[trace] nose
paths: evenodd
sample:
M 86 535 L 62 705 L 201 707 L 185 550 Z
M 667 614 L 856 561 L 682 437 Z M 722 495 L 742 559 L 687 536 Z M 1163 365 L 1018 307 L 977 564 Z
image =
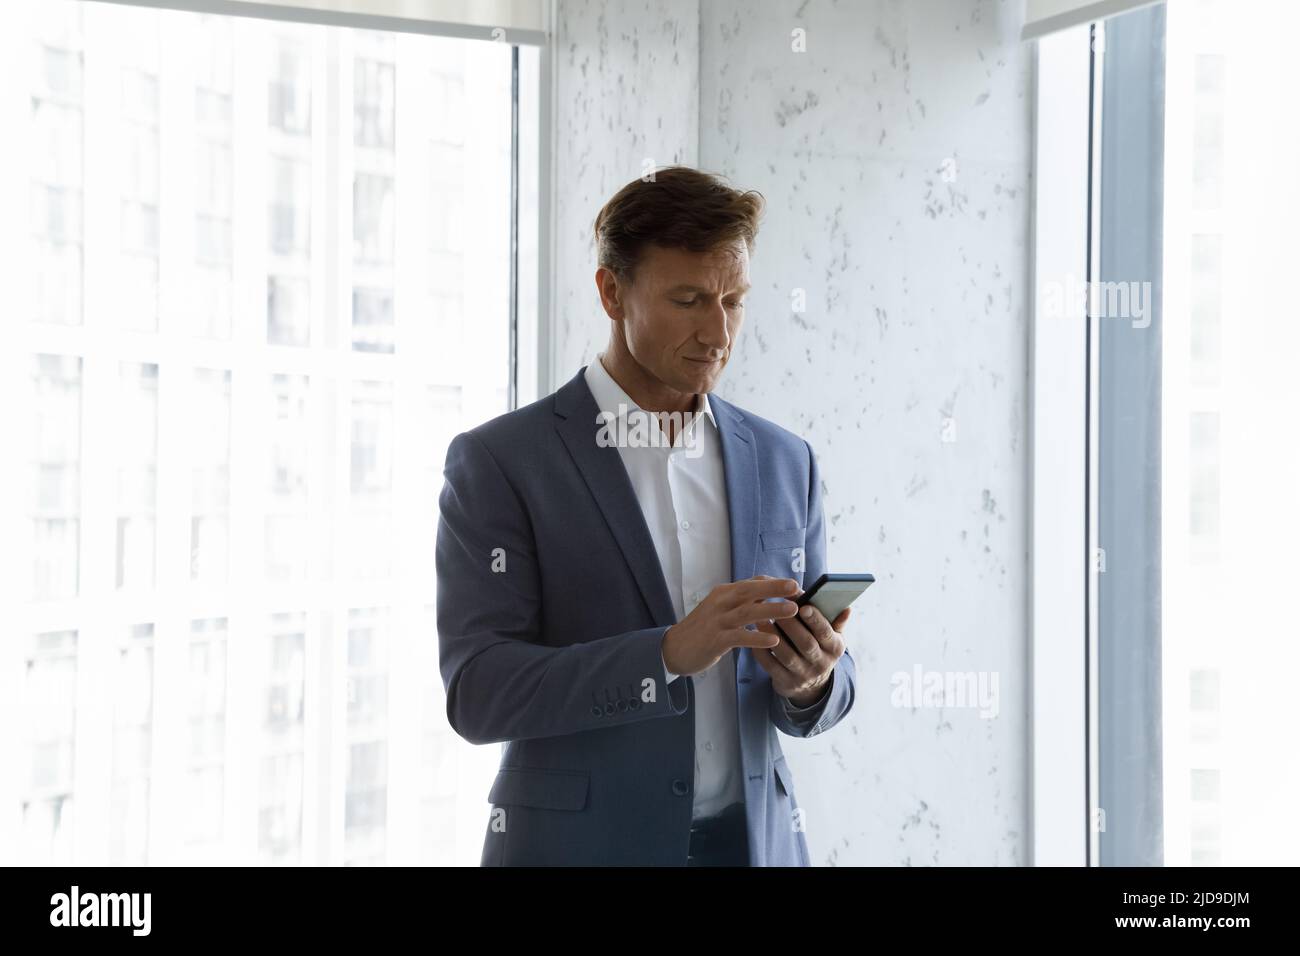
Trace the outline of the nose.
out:
M 719 300 L 714 308 L 707 311 L 702 321 L 701 327 L 697 333 L 697 337 L 701 343 L 709 347 L 711 358 L 720 358 L 725 352 L 729 346 L 730 340 L 728 329 L 728 317 L 726 307 Z

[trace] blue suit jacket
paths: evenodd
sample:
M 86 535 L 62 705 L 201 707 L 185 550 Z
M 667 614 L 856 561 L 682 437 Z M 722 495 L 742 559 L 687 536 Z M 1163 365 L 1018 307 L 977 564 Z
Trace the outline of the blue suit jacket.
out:
M 507 742 L 492 790 L 481 865 L 686 865 L 694 771 L 694 684 L 688 675 L 666 685 L 660 642 L 676 616 L 649 531 L 617 448 L 597 445 L 598 407 L 584 379 L 584 369 L 552 395 L 457 435 L 448 448 L 436 552 L 439 653 L 450 725 L 470 743 Z M 826 570 L 824 516 L 817 463 L 808 442 L 769 422 L 709 395 L 720 432 L 730 523 L 733 581 L 764 574 L 810 583 Z M 807 738 L 835 726 L 854 700 L 855 665 L 847 651 L 840 659 L 822 703 L 795 722 L 749 649 L 735 649 L 738 719 L 751 865 L 811 865 L 792 778 L 776 732 Z M 804 572 L 793 571 L 795 547 L 805 549 Z

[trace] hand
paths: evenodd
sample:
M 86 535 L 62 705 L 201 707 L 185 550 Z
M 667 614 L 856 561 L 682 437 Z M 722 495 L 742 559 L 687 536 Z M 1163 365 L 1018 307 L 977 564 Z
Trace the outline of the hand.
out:
M 846 646 L 842 633 L 851 609 L 845 608 L 833 623 L 828 622 L 822 613 L 811 605 L 805 605 L 797 618 L 785 620 L 779 625 L 774 620 L 758 623 L 762 632 L 777 636 L 778 644 L 770 648 L 770 653 L 755 652 L 753 656 L 770 676 L 774 691 L 789 700 L 796 706 L 805 707 L 814 703 L 821 697 L 838 661 Z M 786 641 L 781 640 L 777 631 L 778 625 L 798 649 L 797 653 Z
M 782 640 L 774 633 L 746 627 L 778 619 L 793 619 L 798 607 L 790 598 L 800 592 L 796 580 L 761 575 L 745 580 L 716 586 L 684 619 L 668 629 L 663 638 L 662 651 L 665 665 L 671 673 L 690 675 L 706 670 L 734 647 L 750 647 L 761 657 L 766 656 L 762 651 L 773 647 Z M 788 598 L 779 602 L 772 598 Z

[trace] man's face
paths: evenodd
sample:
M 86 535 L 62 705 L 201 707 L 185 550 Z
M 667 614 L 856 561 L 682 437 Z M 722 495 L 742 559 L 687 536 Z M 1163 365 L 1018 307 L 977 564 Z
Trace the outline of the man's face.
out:
M 743 302 L 750 285 L 748 277 L 749 255 L 744 241 L 705 253 L 654 246 L 645 246 L 631 285 L 615 282 L 613 275 L 601 269 L 600 282 L 602 298 L 608 314 L 616 321 L 615 335 L 621 335 L 631 355 L 644 370 L 670 388 L 683 393 L 706 393 L 713 390 L 733 352 L 743 320 Z

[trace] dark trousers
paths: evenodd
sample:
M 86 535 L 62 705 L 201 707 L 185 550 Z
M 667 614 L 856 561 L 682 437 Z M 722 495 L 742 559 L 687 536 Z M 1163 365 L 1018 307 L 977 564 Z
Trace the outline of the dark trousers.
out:
M 749 861 L 744 804 L 738 801 L 714 816 L 696 820 L 692 823 L 687 866 L 749 866 Z

